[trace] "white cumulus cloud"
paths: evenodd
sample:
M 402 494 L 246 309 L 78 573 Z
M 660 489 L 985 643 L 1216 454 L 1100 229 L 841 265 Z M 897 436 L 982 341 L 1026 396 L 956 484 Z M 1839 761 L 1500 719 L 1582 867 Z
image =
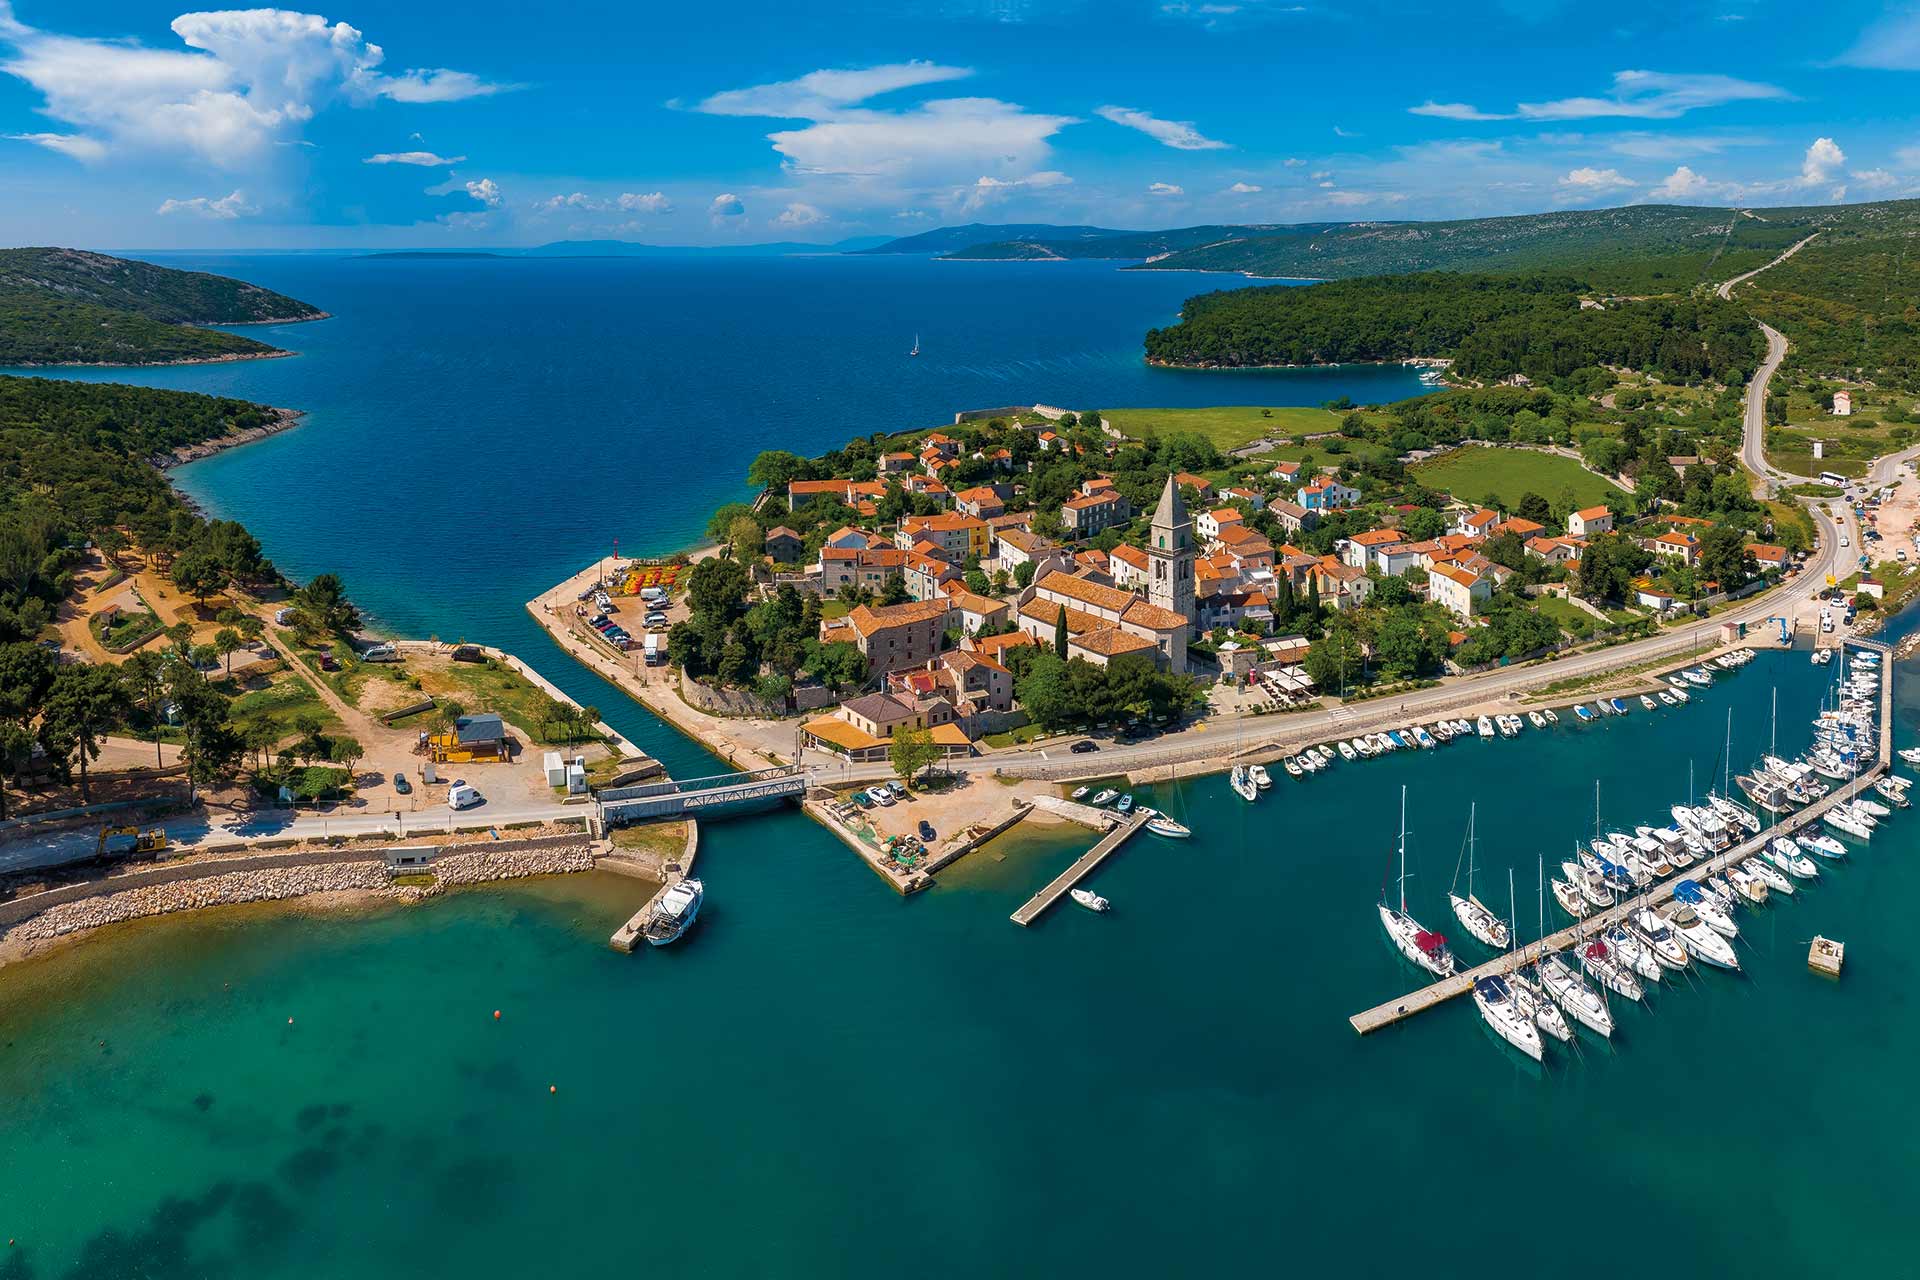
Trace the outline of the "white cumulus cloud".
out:
M 1256 184 L 1250 184 L 1242 181 L 1233 183 L 1227 190 L 1232 194 L 1248 194 L 1259 193 L 1263 191 L 1263 187 Z
M 778 225 L 800 227 L 815 225 L 826 220 L 827 215 L 817 208 L 804 202 L 791 202 L 774 220 Z
M 310 14 L 267 8 L 185 13 L 170 24 L 182 48 L 154 48 L 129 40 L 68 36 L 26 26 L 0 1 L 0 71 L 25 82 L 41 95 L 40 113 L 72 130 L 27 139 L 85 160 L 115 154 L 184 153 L 222 168 L 242 168 L 258 160 L 275 143 L 294 142 L 313 115 L 337 101 L 362 106 L 382 97 L 411 102 L 444 101 L 505 89 L 467 73 L 435 69 L 390 77 L 379 71 L 386 54 L 354 27 Z
M 1810 145 L 1804 156 L 1800 183 L 1804 186 L 1816 186 L 1831 182 L 1842 172 L 1846 159 L 1843 151 L 1830 137 L 1819 137 Z
M 1178 185 L 1165 182 L 1152 182 L 1147 189 L 1149 194 L 1157 196 L 1176 197 L 1185 195 L 1184 188 Z
M 745 204 L 738 195 L 731 193 L 723 193 L 714 197 L 709 207 L 709 215 L 715 218 L 727 218 L 740 216 L 745 213 Z
M 1652 198 L 1667 200 L 1685 200 L 1705 198 L 1715 193 L 1720 187 L 1687 166 L 1681 165 L 1648 192 Z
M 1135 108 L 1108 105 L 1097 108 L 1096 114 L 1113 123 L 1136 130 L 1171 148 L 1181 150 L 1210 150 L 1227 149 L 1228 143 L 1204 137 L 1191 122 L 1165 120 Z
M 469 196 L 490 208 L 498 207 L 502 202 L 503 196 L 499 187 L 490 177 L 464 183 L 464 189 Z
M 375 165 L 402 165 L 424 167 L 447 167 L 463 162 L 466 156 L 444 157 L 429 151 L 406 151 L 408 152 L 379 153 L 365 158 L 363 163 Z
M 1637 186 L 1634 181 L 1612 168 L 1602 169 L 1591 167 L 1580 167 L 1570 171 L 1560 178 L 1558 185 L 1565 192 L 1583 195 L 1596 195 L 1614 192 Z
M 168 216 L 182 214 L 217 220 L 233 219 L 257 213 L 258 209 L 249 204 L 241 191 L 235 190 L 225 197 L 196 197 L 185 199 L 167 199 L 156 209 L 158 214 Z
M 663 214 L 672 212 L 674 207 L 670 199 L 662 192 L 656 191 L 649 193 L 623 193 L 619 195 L 616 202 L 619 209 L 629 212 L 637 212 L 651 214 Z

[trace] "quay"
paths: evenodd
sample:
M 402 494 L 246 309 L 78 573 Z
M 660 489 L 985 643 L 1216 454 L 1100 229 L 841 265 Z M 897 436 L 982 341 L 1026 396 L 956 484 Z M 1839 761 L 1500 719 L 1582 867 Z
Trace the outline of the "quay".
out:
M 698 823 L 689 817 L 686 843 L 680 857 L 664 863 L 661 886 L 634 915 L 616 930 L 608 942 L 613 949 L 630 954 L 636 950 L 642 941 L 644 924 L 656 904 L 669 888 L 691 875 L 698 852 Z
M 1148 815 L 1136 813 L 1123 823 L 1114 827 L 1086 853 L 1009 917 L 1016 924 L 1026 928 L 1065 895 L 1146 824 Z
M 1890 646 L 1877 642 L 1850 638 L 1847 644 L 1882 654 L 1877 758 L 1866 770 L 1807 807 L 1763 828 L 1761 833 L 1625 902 L 1590 916 L 1540 940 L 1508 952 L 1478 966 L 1352 1016 L 1349 1021 L 1358 1034 L 1367 1035 L 1472 991 L 1476 979 L 1506 974 L 1545 956 L 1564 951 L 1624 920 L 1632 910 L 1672 899 L 1674 884 L 1683 879 L 1702 881 L 1761 852 L 1775 836 L 1790 835 L 1811 825 L 1833 807 L 1860 794 L 1892 766 L 1892 667 Z

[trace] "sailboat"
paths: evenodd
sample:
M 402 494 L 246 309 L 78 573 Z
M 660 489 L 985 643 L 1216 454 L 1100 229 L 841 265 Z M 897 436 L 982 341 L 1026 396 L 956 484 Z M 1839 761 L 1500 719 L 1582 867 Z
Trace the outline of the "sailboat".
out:
M 1449 900 L 1455 915 L 1469 934 L 1488 947 L 1504 951 L 1510 943 L 1511 935 L 1507 922 L 1496 916 L 1476 898 L 1473 887 L 1474 881 L 1475 820 L 1477 804 L 1470 807 L 1470 818 L 1465 851 L 1469 881 L 1469 892 L 1464 898 L 1450 889 Z M 1457 887 L 1458 867 L 1457 862 L 1455 881 Z
M 1426 930 L 1406 910 L 1404 883 L 1406 876 L 1405 821 L 1406 789 L 1402 786 L 1399 845 L 1399 906 L 1397 910 L 1388 904 L 1384 881 L 1378 909 L 1383 926 L 1397 948 L 1408 960 L 1439 977 L 1452 976 L 1456 963 L 1443 935 Z
M 1514 989 L 1504 977 L 1493 975 L 1475 980 L 1473 992 L 1474 1003 L 1489 1026 L 1507 1042 L 1537 1062 L 1543 1058 L 1543 1043 L 1529 1006 L 1522 1005 Z
M 912 348 L 909 352 L 909 357 L 917 357 L 920 353 L 920 342 L 918 334 L 916 333 Z
M 1571 1042 L 1573 1033 L 1570 1026 L 1556 1004 L 1548 997 L 1540 983 L 1537 964 L 1517 966 L 1507 977 L 1516 1002 L 1532 1015 L 1539 1029 L 1563 1042 Z M 1542 858 L 1539 871 L 1538 904 L 1540 936 L 1544 937 L 1544 862 Z M 1513 906 L 1512 872 L 1510 868 L 1510 909 L 1514 914 L 1517 929 L 1517 913 Z

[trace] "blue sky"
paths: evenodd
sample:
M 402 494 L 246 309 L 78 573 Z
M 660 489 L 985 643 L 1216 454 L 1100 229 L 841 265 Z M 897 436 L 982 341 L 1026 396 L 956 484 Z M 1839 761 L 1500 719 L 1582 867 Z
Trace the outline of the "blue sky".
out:
M 1088 222 L 1117 227 L 1467 216 L 1653 201 L 1705 204 L 1803 204 L 1920 194 L 1920 4 L 1804 4 L 1770 0 L 1597 4 L 1280 3 L 1268 0 L 739 0 L 718 8 L 677 4 L 386 0 L 324 10 L 198 10 L 134 0 L 0 0 L 0 242 L 196 248 L 512 245 L 591 236 L 698 245 L 903 234 L 960 221 Z

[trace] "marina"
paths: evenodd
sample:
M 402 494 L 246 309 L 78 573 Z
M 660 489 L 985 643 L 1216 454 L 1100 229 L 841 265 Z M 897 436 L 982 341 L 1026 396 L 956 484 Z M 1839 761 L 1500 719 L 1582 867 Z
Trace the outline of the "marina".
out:
M 1148 813 L 1140 812 L 1132 815 L 1113 828 L 1082 856 L 1011 915 L 1011 921 L 1023 927 L 1029 926 L 1096 869 L 1125 842 L 1148 825 L 1153 816 Z
M 1487 978 L 1504 978 L 1523 968 L 1536 966 L 1549 973 L 1554 959 L 1627 922 L 1639 912 L 1679 898 L 1682 911 L 1696 911 L 1702 904 L 1699 884 L 1744 866 L 1765 866 L 1758 860 L 1778 837 L 1812 833 L 1816 823 L 1840 811 L 1873 788 L 1890 767 L 1892 758 L 1893 679 L 1891 665 L 1881 663 L 1891 652 L 1887 645 L 1854 639 L 1847 646 L 1875 656 L 1878 711 L 1874 756 L 1864 768 L 1811 804 L 1772 826 L 1756 823 L 1751 837 L 1737 842 L 1690 870 L 1686 877 L 1637 887 L 1625 902 L 1603 907 L 1566 927 L 1463 972 L 1454 972 L 1431 984 L 1353 1015 L 1349 1020 L 1355 1031 L 1366 1036 L 1476 990 L 1476 983 Z

